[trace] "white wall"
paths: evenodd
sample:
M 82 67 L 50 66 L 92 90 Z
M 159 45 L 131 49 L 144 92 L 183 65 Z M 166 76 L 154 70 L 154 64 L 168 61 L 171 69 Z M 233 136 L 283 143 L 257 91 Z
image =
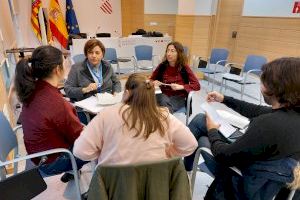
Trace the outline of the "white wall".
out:
M 245 16 L 252 16 L 273 17 L 300 17 L 300 13 L 292 13 L 292 11 L 294 6 L 294 2 L 298 1 L 300 0 L 244 0 L 244 6 L 242 15 Z
M 147 14 L 177 14 L 178 8 L 178 0 L 144 0 L 144 13 Z
M 178 14 L 181 15 L 202 15 L 206 16 L 208 15 L 212 15 L 216 13 L 216 8 L 217 0 L 178 0 Z

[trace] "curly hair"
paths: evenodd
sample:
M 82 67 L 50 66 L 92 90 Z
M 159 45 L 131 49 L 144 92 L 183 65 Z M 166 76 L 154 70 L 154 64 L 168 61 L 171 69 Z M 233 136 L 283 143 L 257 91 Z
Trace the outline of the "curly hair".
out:
M 300 58 L 296 57 L 286 57 L 282 58 L 276 59 L 262 66 L 262 71 L 261 80 L 264 86 L 267 90 L 267 95 L 273 95 L 277 100 L 281 104 L 288 108 L 294 108 L 300 106 Z

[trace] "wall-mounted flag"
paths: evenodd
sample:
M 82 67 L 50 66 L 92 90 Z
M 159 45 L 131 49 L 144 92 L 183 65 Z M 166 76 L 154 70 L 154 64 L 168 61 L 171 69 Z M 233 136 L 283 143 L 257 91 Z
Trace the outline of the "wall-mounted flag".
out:
M 101 11 L 106 14 L 112 14 L 113 10 L 112 6 L 110 2 L 110 0 L 102 0 L 100 7 Z

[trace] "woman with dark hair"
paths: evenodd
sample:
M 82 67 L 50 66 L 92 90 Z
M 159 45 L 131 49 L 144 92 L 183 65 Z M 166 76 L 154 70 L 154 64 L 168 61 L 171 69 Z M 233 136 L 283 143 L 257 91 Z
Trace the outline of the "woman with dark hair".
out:
M 146 76 L 139 74 L 131 74 L 128 79 L 125 86 L 125 91 L 123 95 L 123 102 L 103 109 L 87 126 L 83 131 L 81 135 L 75 142 L 73 153 L 83 160 L 91 160 L 98 159 L 98 164 L 127 164 L 148 161 L 153 161 L 166 159 L 175 156 L 183 156 L 188 155 L 195 150 L 197 146 L 197 142 L 194 137 L 186 126 L 169 113 L 167 109 L 158 107 L 156 105 L 154 84 L 147 79 Z
M 113 94 L 121 91 L 121 84 L 114 72 L 109 62 L 103 60 L 105 53 L 105 48 L 103 44 L 99 40 L 95 39 L 91 39 L 86 42 L 84 49 L 84 54 L 86 58 L 83 62 L 75 63 L 71 68 L 70 72 L 69 72 L 67 81 L 65 82 L 64 89 L 67 95 L 71 100 L 78 101 L 89 97 L 97 93 L 102 93 L 107 92 Z
M 155 85 L 161 87 L 162 94 L 157 95 L 157 99 L 158 105 L 163 106 L 168 108 L 171 113 L 173 113 L 177 111 L 181 108 L 185 106 L 187 96 L 190 91 L 196 91 L 200 90 L 200 85 L 198 80 L 190 68 L 187 64 L 187 59 L 182 45 L 178 42 L 172 42 L 167 45 L 165 55 L 163 61 L 156 69 L 153 73 L 150 79 L 154 81 Z
M 62 148 L 71 149 L 75 140 L 80 134 L 83 128 L 76 114 L 75 110 L 62 96 L 58 89 L 58 85 L 64 78 L 63 60 L 62 53 L 59 49 L 51 46 L 41 46 L 34 50 L 31 58 L 20 60 L 16 66 L 15 83 L 16 92 L 20 101 L 23 105 L 21 115 L 21 122 L 23 129 L 25 146 L 28 154 L 35 153 L 56 148 Z M 59 155 L 49 155 L 45 163 L 40 166 L 40 170 L 47 175 L 53 175 L 68 171 L 72 169 L 70 160 L 66 154 Z M 78 159 L 76 160 L 79 170 L 85 162 Z M 67 174 L 62 177 L 62 181 L 67 181 L 71 177 Z M 40 163 L 39 159 L 32 159 L 37 166 Z
M 288 170 L 293 164 L 300 161 L 300 97 L 300 58 L 280 58 L 266 64 L 262 67 L 261 84 L 261 91 L 266 103 L 272 106 L 271 107 L 256 105 L 229 97 L 216 92 L 209 92 L 207 98 L 207 102 L 220 102 L 231 108 L 244 116 L 250 118 L 250 123 L 245 133 L 234 142 L 230 143 L 227 139 L 223 137 L 219 131 L 219 125 L 214 122 L 210 117 L 203 114 L 197 114 L 188 126 L 198 141 L 200 137 L 202 142 L 208 137 L 207 143 L 204 145 L 210 148 L 218 165 L 206 162 L 206 163 L 211 172 L 216 174 L 220 171 L 218 166 L 238 166 L 241 170 L 247 169 L 258 162 L 264 161 L 284 161 L 280 164 L 274 165 L 265 164 L 265 167 L 260 166 L 260 170 L 265 172 L 265 174 L 274 173 L 273 180 L 282 174 L 288 175 L 291 171 L 279 172 L 283 169 Z M 192 170 L 195 153 L 185 158 L 186 171 Z M 251 191 L 249 195 L 263 194 L 258 191 Z M 267 175 L 261 176 L 256 180 L 266 180 L 261 178 L 266 178 Z M 280 180 L 277 185 L 281 186 Z M 272 170 L 278 171 L 275 174 Z M 249 199 L 258 199 L 256 198 L 246 198 Z M 246 181 L 243 184 L 250 183 Z M 271 192 L 266 190 L 264 192 Z

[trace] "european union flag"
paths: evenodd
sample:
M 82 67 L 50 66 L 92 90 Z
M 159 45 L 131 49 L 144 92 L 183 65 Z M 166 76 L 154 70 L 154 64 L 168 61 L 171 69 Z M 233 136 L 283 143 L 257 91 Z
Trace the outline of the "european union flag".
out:
M 69 34 L 76 34 L 80 33 L 80 31 L 76 17 L 75 12 L 73 8 L 72 0 L 66 0 L 66 19 L 67 29 Z

